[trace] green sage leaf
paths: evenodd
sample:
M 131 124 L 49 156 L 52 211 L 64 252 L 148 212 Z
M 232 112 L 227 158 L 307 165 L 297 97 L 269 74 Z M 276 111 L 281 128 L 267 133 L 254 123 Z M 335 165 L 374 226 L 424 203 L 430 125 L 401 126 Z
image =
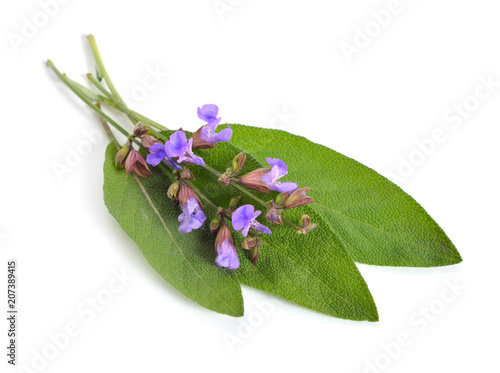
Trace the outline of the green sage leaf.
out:
M 449 238 L 418 202 L 389 180 L 368 167 L 352 159 L 326 147 L 284 131 L 232 124 L 233 136 L 231 140 L 233 144 L 250 152 L 258 161 L 265 163 L 267 157 L 283 159 L 287 163 L 289 174 L 286 180 L 298 182 L 300 186 L 312 186 L 313 190 L 307 193 L 317 200 L 311 207 L 318 213 L 337 235 L 341 237 L 355 261 L 368 264 L 390 266 L 433 267 L 455 264 L 462 261 L 459 253 Z
M 152 170 L 154 175 L 146 179 L 135 177 L 131 174 L 127 177 L 125 171 L 116 169 L 114 165 L 114 161 L 117 151 L 113 143 L 107 147 L 104 167 L 104 199 L 109 211 L 129 237 L 136 243 L 153 269 L 177 290 L 200 305 L 214 311 L 232 316 L 243 316 L 243 301 L 239 282 L 231 271 L 217 267 L 214 262 L 215 254 L 213 239 L 207 229 L 200 229 L 187 234 L 179 233 L 177 218 L 180 212 L 167 197 L 167 190 L 172 181 L 157 168 Z

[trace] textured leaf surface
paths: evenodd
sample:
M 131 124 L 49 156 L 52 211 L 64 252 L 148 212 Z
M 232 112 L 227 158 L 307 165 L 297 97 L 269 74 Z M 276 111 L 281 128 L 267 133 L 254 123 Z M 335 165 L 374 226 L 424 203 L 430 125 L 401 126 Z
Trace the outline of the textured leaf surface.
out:
M 174 207 L 167 197 L 167 190 L 171 182 L 169 178 L 156 168 L 153 176 L 146 179 L 139 179 L 131 175 L 127 177 L 124 170 L 117 170 L 114 165 L 116 150 L 112 143 L 107 147 L 104 169 L 104 201 L 110 212 L 123 229 L 138 246 L 151 266 L 169 283 L 188 298 L 211 310 L 233 316 L 243 316 L 243 302 L 240 285 L 234 274 L 228 270 L 217 267 L 214 262 L 215 256 L 213 239 L 207 229 L 194 231 L 189 234 L 179 233 L 177 217 L 180 213 L 178 207 Z
M 373 170 L 350 158 L 328 148 L 284 131 L 240 125 L 230 125 L 233 129 L 232 143 L 250 152 L 258 161 L 265 163 L 266 156 L 284 159 L 289 168 L 288 181 L 296 181 L 302 186 L 312 186 L 314 189 L 307 193 L 315 198 L 316 202 L 312 207 L 342 239 L 353 258 L 358 262 L 377 265 L 427 267 L 448 265 L 458 263 L 462 260 L 454 245 L 439 226 L 415 200 L 396 185 Z
M 266 291 L 303 306 L 326 314 L 345 319 L 377 321 L 378 317 L 376 306 L 365 282 L 342 242 L 331 230 L 329 226 L 317 212 L 306 206 L 285 212 L 286 217 L 295 222 L 306 212 L 319 226 L 308 235 L 300 235 L 292 228 L 286 225 L 274 227 L 272 235 L 265 235 L 260 258 L 255 267 L 251 261 L 247 252 L 240 247 L 242 237 L 239 232 L 234 236 L 237 244 L 241 264 L 236 273 L 241 283 Z M 195 184 L 204 191 L 220 206 L 226 206 L 230 198 L 241 193 L 230 186 L 223 187 L 214 182 L 217 178 L 196 166 L 190 166 L 197 178 Z M 242 150 L 230 144 L 224 143 L 212 150 L 200 152 L 206 163 L 222 172 L 231 164 L 233 157 Z M 249 154 L 242 174 L 262 166 Z M 268 194 L 254 193 L 266 201 L 272 199 Z M 241 204 L 252 202 L 243 198 Z M 263 224 L 264 219 L 260 219 Z

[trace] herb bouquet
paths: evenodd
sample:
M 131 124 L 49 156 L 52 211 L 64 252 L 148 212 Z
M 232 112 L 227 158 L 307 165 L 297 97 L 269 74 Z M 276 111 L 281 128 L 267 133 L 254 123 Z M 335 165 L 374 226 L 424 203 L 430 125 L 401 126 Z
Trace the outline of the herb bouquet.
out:
M 233 124 L 222 124 L 215 104 L 201 105 L 196 111 L 202 126 L 194 133 L 169 129 L 128 108 L 109 77 L 92 35 L 87 38 L 95 61 L 96 75 L 87 74 L 91 89 L 72 80 L 58 70 L 51 60 L 46 63 L 66 86 L 94 111 L 110 139 L 104 161 L 104 198 L 106 206 L 122 228 L 138 246 L 151 266 L 169 283 L 188 298 L 211 310 L 232 316 L 242 316 L 244 311 L 241 284 L 269 292 L 289 301 L 326 314 L 344 319 L 378 321 L 377 309 L 368 287 L 354 262 L 385 266 L 431 267 L 455 264 L 461 261 L 460 255 L 446 234 L 416 201 L 397 186 L 371 169 L 335 151 L 283 131 Z M 131 123 L 126 125 L 112 118 L 105 106 L 125 113 Z M 109 127 L 114 127 L 121 135 L 118 139 Z

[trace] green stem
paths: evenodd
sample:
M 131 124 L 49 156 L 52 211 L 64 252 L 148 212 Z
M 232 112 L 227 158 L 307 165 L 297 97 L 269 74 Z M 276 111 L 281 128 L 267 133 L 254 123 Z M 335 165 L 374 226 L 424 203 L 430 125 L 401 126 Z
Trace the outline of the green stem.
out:
M 113 104 L 116 108 L 126 114 L 132 121 L 134 123 L 142 122 L 140 117 L 136 115 L 136 113 L 130 110 L 121 102 L 117 100 L 115 96 L 114 96 L 104 88 L 100 82 L 93 76 L 91 74 L 87 74 L 87 77 L 95 87 L 101 91 Z M 159 138 L 165 141 L 168 141 L 168 138 L 155 130 L 154 128 L 148 128 L 152 133 Z
M 100 102 L 124 113 L 123 106 L 118 105 L 115 98 L 110 99 L 108 96 L 103 96 L 97 93 L 93 90 L 73 80 L 66 76 L 66 78 L 69 82 L 80 90 L 89 100 L 93 101 Z M 157 130 L 162 131 L 167 130 L 167 128 L 156 122 L 144 116 L 139 113 L 124 107 L 133 115 L 141 122 Z M 110 92 L 106 91 L 108 94 Z
M 104 129 L 110 141 L 112 141 L 115 145 L 116 149 L 119 151 L 121 148 L 121 146 L 112 132 L 107 122 L 103 117 L 99 115 L 98 117 L 100 122 Z M 98 103 L 94 104 L 99 108 L 100 108 L 100 104 Z
M 132 110 L 132 111 L 137 117 L 141 119 L 141 122 L 150 126 L 151 127 L 155 128 L 160 131 L 168 130 L 169 129 L 156 122 L 136 112 Z
M 87 35 L 87 39 L 95 61 L 97 66 L 98 72 L 102 75 L 108 86 L 113 95 L 117 98 L 117 100 L 123 103 L 123 100 L 118 92 L 111 79 L 104 65 L 94 37 L 93 35 Z
M 116 99 L 111 95 L 112 99 L 108 98 L 108 96 L 103 96 L 97 93 L 93 90 L 77 82 L 66 76 L 66 78 L 69 82 L 80 90 L 89 100 L 93 101 L 100 102 L 120 111 L 124 113 L 126 112 L 123 109 L 123 104 L 120 105 L 116 103 Z M 128 111 L 136 117 L 141 122 L 160 131 L 167 130 L 167 128 L 156 122 L 144 116 L 139 113 L 129 109 L 125 107 Z M 107 90 L 105 91 L 109 94 Z
M 64 74 L 59 71 L 51 60 L 47 60 L 47 64 L 71 91 L 85 103 L 94 111 L 98 114 L 101 123 L 110 140 L 114 142 L 118 149 L 120 149 L 120 145 L 111 131 L 109 127 L 108 122 L 116 128 L 128 138 L 130 134 L 115 121 L 100 109 L 99 106 L 92 103 L 85 93 L 81 92 L 79 87 L 73 83 L 74 82 Z M 190 182 L 185 180 L 186 183 L 204 200 L 216 210 L 218 209 L 218 206 L 214 203 L 194 185 Z M 167 164 L 162 162 L 161 167 L 165 174 L 173 181 L 173 176 L 170 171 L 174 169 Z M 144 146 L 138 140 L 132 139 L 141 149 L 145 150 Z
M 126 105 L 118 91 L 114 85 L 106 69 L 99 51 L 94 37 L 93 35 L 88 35 L 87 38 L 92 53 L 96 63 L 98 72 L 101 74 L 110 90 L 114 100 L 111 101 L 117 101 L 122 106 L 122 111 L 126 110 L 126 113 L 132 121 L 131 114 L 136 118 L 138 113 L 136 113 L 130 110 L 126 107 Z M 159 130 L 166 130 L 167 128 L 155 122 L 150 121 L 149 125 Z M 116 102 L 114 104 L 115 108 L 119 109 L 121 108 L 116 107 Z M 143 121 L 141 120 L 135 120 L 138 121 Z M 107 98 L 111 99 L 110 97 Z
M 98 114 L 104 119 L 112 125 L 119 131 L 127 137 L 130 136 L 128 132 L 110 117 L 96 106 L 90 100 L 85 94 L 81 92 L 79 88 L 75 85 L 72 82 L 66 75 L 60 72 L 51 60 L 47 60 L 47 66 L 51 68 L 54 72 L 73 93 L 77 96 L 94 111 Z
M 78 89 L 79 89 L 82 94 L 86 96 L 89 100 L 105 104 L 116 109 L 119 109 L 113 102 L 106 97 L 99 94 L 93 90 L 79 83 L 65 75 L 67 80 L 68 81 L 74 86 Z

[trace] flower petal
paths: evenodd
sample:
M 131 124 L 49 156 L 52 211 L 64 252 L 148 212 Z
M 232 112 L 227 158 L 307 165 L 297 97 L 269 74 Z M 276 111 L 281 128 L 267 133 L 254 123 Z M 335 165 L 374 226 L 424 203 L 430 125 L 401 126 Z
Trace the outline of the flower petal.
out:
M 250 226 L 254 229 L 266 234 L 271 234 L 271 230 L 266 226 L 256 221 Z
M 188 221 L 186 220 L 182 222 L 178 228 L 179 232 L 184 233 L 189 233 L 193 230 L 192 229 Z
M 214 140 L 216 140 L 213 142 L 225 142 L 230 140 L 233 132 L 231 128 L 228 125 L 228 127 L 222 130 L 218 133 L 217 133 L 213 139 Z
M 165 146 L 162 144 L 158 143 L 153 145 L 150 148 L 150 154 L 147 155 L 146 162 L 151 165 L 154 166 L 158 165 L 166 156 Z
M 273 166 L 270 171 L 262 176 L 261 175 L 261 180 L 265 183 L 272 189 L 272 186 L 276 183 L 280 176 L 280 171 L 279 167 L 275 166 Z
M 244 228 L 250 224 L 253 217 L 254 211 L 254 207 L 249 204 L 240 207 L 232 213 L 232 223 L 233 227 L 236 231 L 240 230 Z
M 206 215 L 204 214 L 203 210 L 199 209 L 195 214 L 194 217 L 203 224 L 203 223 L 206 219 Z
M 170 137 L 170 141 L 175 145 L 179 147 L 182 147 L 186 145 L 187 143 L 187 138 L 185 132 L 181 130 L 174 132 Z
M 184 154 L 186 150 L 187 146 L 187 139 L 186 135 L 183 131 L 179 130 L 174 133 L 170 136 L 170 141 L 165 143 L 165 148 L 166 152 L 169 157 L 178 157 Z
M 217 245 L 217 249 L 218 255 L 216 259 L 216 264 L 220 267 L 224 267 L 230 269 L 236 269 L 239 267 L 240 263 L 235 249 L 227 239 L 222 243 L 222 246 Z
M 285 163 L 285 162 L 280 159 L 274 158 L 266 158 L 266 162 L 271 166 L 276 166 L 283 172 L 282 176 L 286 175 L 287 173 L 287 167 Z
M 206 217 L 200 206 L 198 202 L 195 198 L 191 197 L 185 203 L 181 203 L 183 213 L 179 215 L 178 220 L 181 223 L 178 229 L 180 233 L 190 233 L 193 229 L 197 229 L 201 227 L 206 219 Z
M 218 113 L 218 109 L 217 105 L 213 104 L 207 104 L 197 109 L 197 111 L 198 117 L 202 120 L 209 122 L 215 119 L 216 119 Z
M 180 170 L 182 170 L 182 166 L 181 166 L 177 163 L 171 158 L 168 158 L 167 156 L 166 163 L 169 165 L 173 168 Z
M 200 157 L 195 155 L 192 155 L 190 162 L 192 164 L 204 166 L 205 164 L 204 160 Z
M 232 130 L 229 125 L 218 133 L 215 133 L 216 128 L 220 119 L 219 117 L 216 122 L 209 123 L 201 129 L 200 139 L 209 143 L 213 144 L 217 142 L 222 142 L 229 141 L 232 136 Z
M 287 182 L 279 183 L 281 182 L 277 182 L 271 186 L 271 190 L 273 190 L 282 193 L 287 192 L 289 193 L 294 192 L 297 188 L 298 187 L 297 183 L 291 182 Z

